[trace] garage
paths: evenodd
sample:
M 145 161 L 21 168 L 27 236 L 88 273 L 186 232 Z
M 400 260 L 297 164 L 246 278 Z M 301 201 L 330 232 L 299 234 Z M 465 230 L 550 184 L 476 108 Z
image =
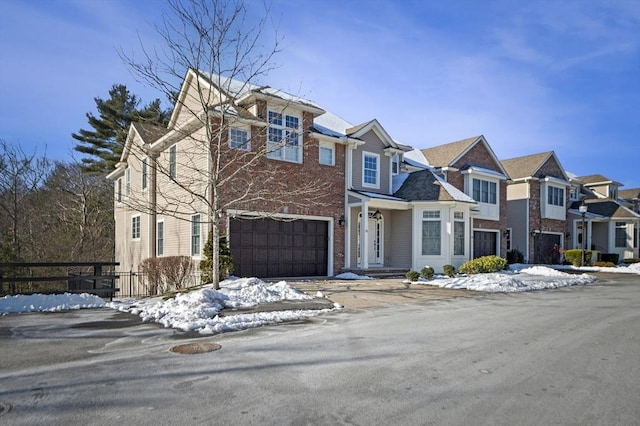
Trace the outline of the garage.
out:
M 261 278 L 311 276 L 326 276 L 328 264 L 328 222 L 313 220 L 278 220 L 262 218 L 258 219 L 243 219 L 235 218 L 230 220 L 230 234 L 229 243 L 234 265 L 234 275 L 245 277 L 255 276 Z
M 534 263 L 545 264 L 556 264 L 560 263 L 560 253 L 559 249 L 561 246 L 561 234 L 537 233 L 534 237 Z
M 473 257 L 475 258 L 497 254 L 497 238 L 498 232 L 477 231 L 473 231 Z

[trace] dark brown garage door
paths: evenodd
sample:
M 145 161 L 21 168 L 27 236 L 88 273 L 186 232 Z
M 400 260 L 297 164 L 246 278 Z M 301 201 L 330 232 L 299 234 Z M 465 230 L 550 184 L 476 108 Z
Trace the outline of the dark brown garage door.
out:
M 232 254 L 234 267 L 234 275 L 242 277 L 257 277 L 261 278 L 278 277 L 314 276 L 327 276 L 328 246 L 328 222 L 307 220 L 281 221 L 270 219 L 232 219 L 230 223 L 230 249 Z
M 491 255 L 497 255 L 497 233 L 495 232 L 474 231 L 473 254 L 474 258 Z

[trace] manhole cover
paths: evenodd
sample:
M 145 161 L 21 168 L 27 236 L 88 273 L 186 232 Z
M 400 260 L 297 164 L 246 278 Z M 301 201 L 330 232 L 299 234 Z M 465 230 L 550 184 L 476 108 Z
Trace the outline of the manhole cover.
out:
M 196 354 L 210 352 L 215 351 L 221 348 L 220 344 L 212 343 L 188 343 L 175 346 L 170 349 L 171 352 L 183 354 Z
M 8 402 L 4 401 L 0 401 L 0 416 L 4 415 L 5 414 L 10 411 L 12 406 Z

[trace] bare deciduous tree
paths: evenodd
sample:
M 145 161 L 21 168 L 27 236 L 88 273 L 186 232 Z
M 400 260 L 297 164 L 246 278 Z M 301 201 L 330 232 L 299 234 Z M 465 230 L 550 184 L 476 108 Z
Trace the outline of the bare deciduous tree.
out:
M 289 138 L 296 138 L 312 126 L 312 118 L 295 126 L 291 134 L 285 132 L 280 143 L 267 142 L 268 117 L 266 109 L 249 112 L 238 101 L 239 97 L 252 93 L 277 97 L 283 111 L 289 103 L 302 100 L 255 84 L 274 68 L 273 59 L 280 49 L 279 37 L 270 39 L 266 29 L 271 22 L 267 8 L 260 18 L 252 22 L 246 4 L 240 0 L 168 0 L 168 13 L 156 28 L 164 44 L 162 48 L 148 48 L 143 45 L 143 59 L 139 61 L 121 51 L 121 57 L 140 78 L 169 97 L 180 91 L 184 95 L 177 98 L 174 113 L 169 126 L 171 135 L 162 153 L 148 151 L 148 146 L 132 147 L 130 155 L 136 155 L 141 162 L 150 159 L 151 175 L 155 176 L 152 183 L 153 199 L 141 198 L 132 193 L 125 201 L 132 208 L 150 213 L 155 224 L 155 214 L 163 214 L 187 220 L 192 213 L 206 208 L 212 231 L 212 270 L 213 284 L 217 289 L 219 281 L 219 242 L 224 217 L 230 211 L 258 212 L 270 216 L 295 209 L 301 213 L 314 205 L 332 202 L 326 198 L 326 184 L 293 175 L 291 163 L 266 160 L 274 154 L 303 156 L 303 150 L 286 153 Z M 251 122 L 249 139 L 230 146 L 230 128 L 238 121 Z M 181 141 L 179 157 L 173 159 L 166 149 L 172 141 Z M 193 70 L 193 80 L 184 80 L 189 70 Z M 182 84 L 192 84 L 191 90 Z

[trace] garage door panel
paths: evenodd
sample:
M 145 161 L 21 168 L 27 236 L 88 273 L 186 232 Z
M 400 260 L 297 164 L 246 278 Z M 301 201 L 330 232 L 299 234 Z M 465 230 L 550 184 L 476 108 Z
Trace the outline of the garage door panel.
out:
M 235 274 L 241 276 L 274 277 L 301 276 L 322 276 L 327 274 L 328 252 L 328 222 L 322 221 L 301 220 L 291 221 L 278 221 L 271 219 L 261 219 L 249 220 L 231 219 L 230 224 L 230 236 L 229 241 L 233 259 Z

